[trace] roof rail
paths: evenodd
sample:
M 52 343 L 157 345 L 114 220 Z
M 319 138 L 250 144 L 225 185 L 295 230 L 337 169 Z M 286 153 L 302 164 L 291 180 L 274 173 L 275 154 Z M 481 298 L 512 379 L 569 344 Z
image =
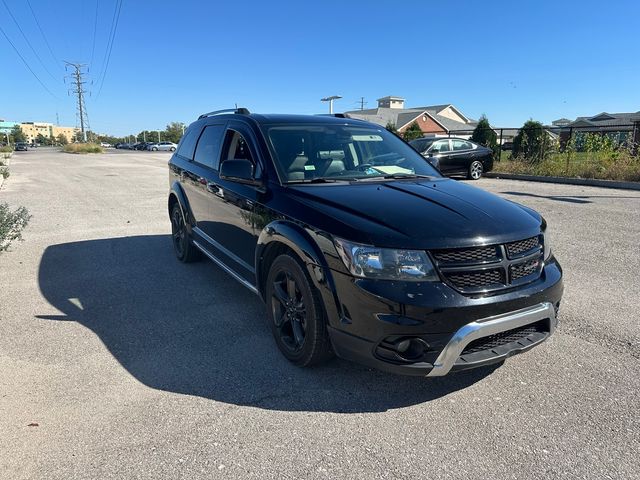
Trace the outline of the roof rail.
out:
M 247 108 L 239 107 L 241 108 L 227 109 L 219 110 L 206 113 L 199 116 L 198 119 L 200 119 L 212 116 L 231 113 L 236 114 L 246 115 L 250 114 L 250 112 Z

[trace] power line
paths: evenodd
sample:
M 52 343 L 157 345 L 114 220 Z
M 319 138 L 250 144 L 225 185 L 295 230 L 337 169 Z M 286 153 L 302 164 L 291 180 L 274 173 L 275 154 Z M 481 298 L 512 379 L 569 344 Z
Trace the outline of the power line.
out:
M 100 84 L 96 98 L 100 95 L 103 86 L 107 71 L 115 37 L 119 20 L 120 12 L 123 0 L 119 0 L 116 6 L 116 10 L 114 11 L 114 15 L 115 23 L 112 19 L 112 25 L 113 27 L 105 55 L 106 60 L 104 63 L 104 67 Z
M 42 28 L 41 27 L 34 10 L 31 5 L 29 0 L 27 0 L 27 3 L 32 14 L 36 24 L 43 38 L 52 57 L 56 63 L 61 68 L 60 62 L 59 62 L 52 49 Z
M 91 68 L 93 65 L 94 55 L 95 51 L 96 39 L 97 24 L 98 16 L 98 0 L 96 0 L 95 16 L 94 21 L 93 40 L 92 44 L 92 48 L 90 64 Z
M 28 45 L 29 46 L 40 63 L 45 70 L 55 81 L 56 79 L 47 68 L 42 60 L 30 42 L 22 29 L 14 16 L 5 1 L 6 0 L 2 0 L 2 2 L 22 35 Z
M 40 79 L 37 75 L 31 68 L 28 63 L 20 53 L 16 47 L 11 41 L 4 30 L 0 24 L 0 32 L 1 32 L 23 62 L 27 68 L 41 85 L 52 97 L 59 100 L 59 98 L 49 90 L 46 86 Z

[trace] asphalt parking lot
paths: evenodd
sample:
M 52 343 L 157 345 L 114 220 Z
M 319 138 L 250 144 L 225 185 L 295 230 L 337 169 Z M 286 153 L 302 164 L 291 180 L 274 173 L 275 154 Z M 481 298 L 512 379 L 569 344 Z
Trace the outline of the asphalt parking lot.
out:
M 385 478 L 508 479 L 545 478 L 640 479 L 640 325 L 637 306 L 640 295 L 640 192 L 587 187 L 482 179 L 476 185 L 539 210 L 551 225 L 552 248 L 565 269 L 565 293 L 557 333 L 543 345 L 507 361 L 502 367 L 471 371 L 434 379 L 393 376 L 339 360 L 313 369 L 299 369 L 286 362 L 271 339 L 261 301 L 208 261 L 184 266 L 173 258 L 166 207 L 168 152 L 110 151 L 103 155 L 78 156 L 43 149 L 13 154 L 10 176 L 0 191 L 0 202 L 27 206 L 33 217 L 22 241 L 0 256 L 0 479 L 213 478 Z

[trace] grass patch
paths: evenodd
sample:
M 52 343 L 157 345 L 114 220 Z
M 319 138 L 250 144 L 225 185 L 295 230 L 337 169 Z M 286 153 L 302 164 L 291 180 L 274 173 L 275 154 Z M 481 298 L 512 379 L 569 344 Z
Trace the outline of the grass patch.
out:
M 541 162 L 531 162 L 521 159 L 512 159 L 503 154 L 501 161 L 494 164 L 494 172 L 503 173 L 580 178 L 640 182 L 640 157 L 630 155 L 627 151 L 620 150 L 612 152 L 587 152 L 555 153 L 551 154 Z
M 92 153 L 103 153 L 103 149 L 100 145 L 93 143 L 71 143 L 63 146 L 63 151 L 69 153 L 85 154 Z

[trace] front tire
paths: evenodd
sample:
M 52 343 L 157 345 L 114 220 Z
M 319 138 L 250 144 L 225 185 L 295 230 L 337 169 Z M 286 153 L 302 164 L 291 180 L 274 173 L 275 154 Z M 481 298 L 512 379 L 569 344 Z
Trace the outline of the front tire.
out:
M 288 254 L 282 254 L 275 259 L 271 266 L 266 282 L 265 297 L 268 317 L 273 335 L 277 345 L 281 352 L 289 361 L 298 366 L 304 367 L 322 363 L 330 358 L 332 354 L 326 323 L 324 310 L 319 292 L 312 285 L 308 275 L 299 261 Z
M 150 150 L 154 151 L 158 151 L 158 148 L 155 147 Z
M 176 202 L 173 206 L 171 212 L 171 218 L 172 238 L 174 249 L 176 256 L 181 262 L 188 263 L 198 260 L 200 257 L 200 253 L 192 242 L 186 226 L 180 205 Z
M 482 176 L 484 169 L 482 162 L 476 160 L 472 162 L 468 169 L 467 178 L 471 180 L 477 180 L 482 177 Z
M 175 147 L 171 147 L 170 150 L 172 152 L 174 152 L 176 150 Z

